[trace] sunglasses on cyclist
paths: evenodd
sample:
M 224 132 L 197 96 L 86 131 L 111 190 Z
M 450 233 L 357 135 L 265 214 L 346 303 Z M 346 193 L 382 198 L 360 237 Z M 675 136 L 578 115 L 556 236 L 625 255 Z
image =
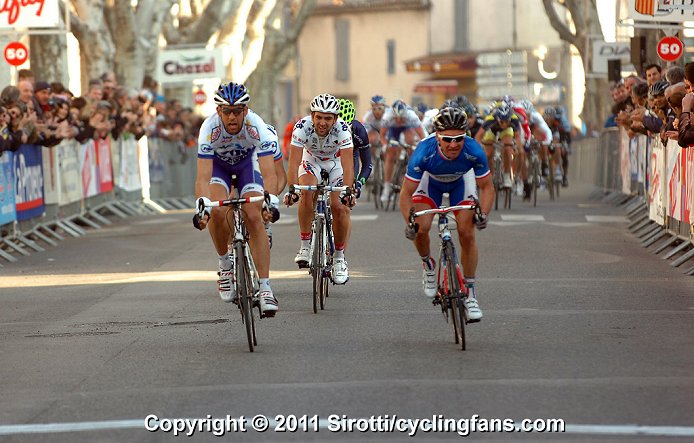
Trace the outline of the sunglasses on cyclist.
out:
M 233 113 L 235 115 L 233 116 L 238 116 L 244 112 L 245 107 L 232 108 L 230 107 L 220 107 L 221 113 L 227 116 Z
M 460 134 L 462 135 L 454 136 L 438 135 L 438 138 L 442 141 L 446 142 L 447 143 L 453 143 L 451 142 L 461 143 L 463 142 L 465 138 L 465 134 Z

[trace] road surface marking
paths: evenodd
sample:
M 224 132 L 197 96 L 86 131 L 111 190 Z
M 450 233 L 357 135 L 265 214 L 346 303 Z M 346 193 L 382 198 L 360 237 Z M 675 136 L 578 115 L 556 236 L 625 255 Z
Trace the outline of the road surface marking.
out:
M 527 221 L 540 222 L 544 222 L 545 220 L 544 216 L 540 215 L 524 214 L 501 214 L 501 219 L 504 221 Z
M 585 217 L 588 222 L 601 223 L 628 223 L 629 221 L 628 217 L 622 216 L 598 215 L 586 215 Z

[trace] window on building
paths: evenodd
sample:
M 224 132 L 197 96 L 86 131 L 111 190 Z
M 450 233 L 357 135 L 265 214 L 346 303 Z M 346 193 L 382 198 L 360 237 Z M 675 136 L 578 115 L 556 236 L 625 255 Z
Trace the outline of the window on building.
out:
M 350 35 L 349 30 L 349 21 L 344 19 L 336 19 L 335 23 L 336 49 L 336 80 L 341 81 L 349 81 L 350 77 L 350 52 L 349 39 Z
M 387 40 L 387 73 L 390 75 L 394 75 L 396 72 L 396 57 L 395 52 L 396 48 L 394 39 Z

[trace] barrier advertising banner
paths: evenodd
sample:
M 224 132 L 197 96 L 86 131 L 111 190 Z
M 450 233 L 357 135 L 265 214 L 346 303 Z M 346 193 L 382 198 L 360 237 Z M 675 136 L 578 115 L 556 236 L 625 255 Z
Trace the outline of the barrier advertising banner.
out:
M 682 149 L 681 154 L 683 169 L 682 203 L 683 207 L 682 221 L 688 223 L 694 222 L 694 214 L 692 214 L 692 209 L 694 205 L 694 149 L 690 148 L 686 149 Z
M 97 156 L 96 160 L 98 171 L 98 193 L 102 193 L 110 191 L 113 189 L 113 170 L 111 160 L 111 148 L 110 137 L 106 137 L 95 141 L 96 154 Z
M 119 141 L 120 155 L 120 165 L 116 183 L 118 187 L 126 191 L 135 191 L 141 189 L 140 172 L 138 152 L 138 143 L 132 136 L 123 138 Z
M 98 177 L 96 161 L 96 152 L 94 140 L 90 140 L 80 146 L 80 165 L 82 189 L 82 193 L 84 197 L 91 197 L 98 194 Z
M 44 198 L 45 204 L 59 204 L 59 196 L 60 186 L 59 182 L 60 178 L 60 169 L 57 165 L 57 154 L 54 150 L 57 146 L 52 149 L 42 147 L 42 162 L 44 182 Z
M 621 188 L 622 186 L 621 192 L 627 195 L 631 195 L 631 158 L 630 154 L 631 142 L 626 131 L 624 129 L 620 129 L 620 141 L 619 145 L 620 151 L 620 166 Z
M 42 165 L 42 154 L 40 146 L 30 145 L 23 145 L 15 152 L 13 166 L 15 181 L 16 204 L 17 220 L 22 221 L 43 215 L 44 210 L 43 182 Z
M 81 182 L 80 144 L 73 139 L 62 141 L 58 146 L 52 148 L 57 152 L 58 158 L 58 166 L 60 170 L 59 177 L 59 204 L 63 205 L 75 202 L 81 200 L 83 196 L 83 191 Z
M 676 220 L 681 220 L 681 213 L 682 209 L 681 198 L 682 194 L 681 189 L 682 184 L 681 179 L 681 170 L 682 164 L 680 156 L 680 149 L 676 142 L 668 142 L 666 149 L 667 152 L 666 157 L 667 159 L 666 170 L 667 202 L 668 216 Z
M 665 223 L 665 214 L 666 212 L 664 190 L 664 176 L 663 172 L 665 164 L 665 149 L 661 142 L 659 137 L 656 137 L 654 142 L 651 145 L 651 151 L 648 163 L 648 178 L 649 186 L 648 190 L 649 202 L 649 215 L 650 219 L 661 225 Z
M 10 223 L 16 220 L 15 201 L 16 196 L 15 195 L 13 167 L 13 153 L 8 151 L 1 154 L 0 159 L 0 225 Z

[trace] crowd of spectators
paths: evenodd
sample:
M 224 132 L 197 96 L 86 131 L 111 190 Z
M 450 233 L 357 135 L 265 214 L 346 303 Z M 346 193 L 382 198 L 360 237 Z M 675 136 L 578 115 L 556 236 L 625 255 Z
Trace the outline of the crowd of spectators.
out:
M 677 140 L 681 146 L 686 147 L 681 137 L 683 125 L 681 119 L 686 116 L 686 125 L 689 125 L 689 116 L 690 104 L 683 117 L 683 101 L 687 95 L 692 96 L 694 80 L 694 63 L 688 63 L 685 67 L 674 65 L 665 70 L 658 64 L 650 64 L 645 67 L 643 76 L 632 75 L 613 84 L 610 89 L 613 102 L 612 113 L 605 123 L 605 127 L 618 126 L 625 128 L 630 137 L 640 134 L 645 134 L 652 137 L 659 137 L 665 145 L 669 139 Z M 688 98 L 684 102 L 692 102 L 692 98 Z M 692 134 L 694 139 L 694 128 Z
M 98 139 L 110 136 L 115 140 L 127 133 L 138 139 L 145 135 L 162 138 L 179 144 L 181 151 L 196 147 L 198 131 L 203 120 L 189 108 L 183 107 L 179 100 L 167 100 L 158 93 L 158 83 L 149 77 L 145 77 L 141 90 L 119 85 L 114 74 L 110 72 L 89 81 L 86 93 L 76 98 L 63 84 L 56 82 L 36 81 L 33 71 L 23 69 L 18 72 L 17 86 L 6 86 L 0 94 L 0 152 L 17 150 L 21 144 L 36 144 L 48 147 L 56 146 L 64 139 L 74 139 L 81 143 L 89 139 Z

